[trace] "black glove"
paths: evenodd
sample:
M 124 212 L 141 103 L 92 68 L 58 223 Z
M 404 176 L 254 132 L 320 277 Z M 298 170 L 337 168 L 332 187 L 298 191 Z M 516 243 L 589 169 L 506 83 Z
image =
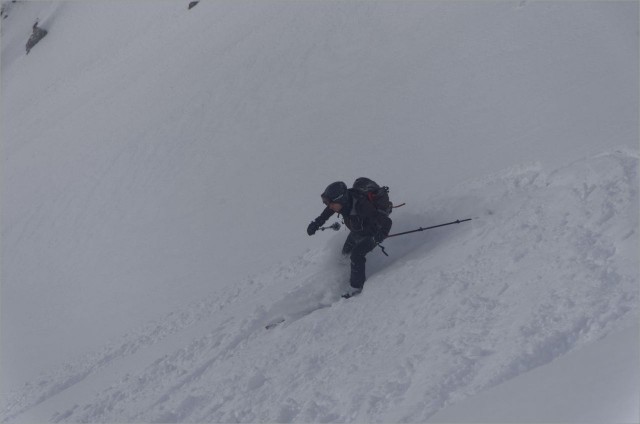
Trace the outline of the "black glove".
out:
M 316 221 L 312 221 L 307 228 L 307 232 L 309 236 L 314 235 L 319 228 L 320 226 Z
M 373 238 L 376 243 L 380 243 L 385 239 L 387 235 L 380 231 L 381 232 L 377 232 L 373 237 Z

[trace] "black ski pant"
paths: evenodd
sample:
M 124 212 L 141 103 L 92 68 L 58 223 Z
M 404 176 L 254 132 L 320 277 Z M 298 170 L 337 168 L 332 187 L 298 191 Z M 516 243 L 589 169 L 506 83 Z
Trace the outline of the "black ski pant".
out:
M 372 236 L 351 232 L 345 242 L 342 251 L 342 255 L 350 255 L 351 263 L 350 286 L 357 289 L 362 289 L 366 279 L 365 272 L 365 266 L 366 260 L 365 255 L 371 251 L 377 246 Z

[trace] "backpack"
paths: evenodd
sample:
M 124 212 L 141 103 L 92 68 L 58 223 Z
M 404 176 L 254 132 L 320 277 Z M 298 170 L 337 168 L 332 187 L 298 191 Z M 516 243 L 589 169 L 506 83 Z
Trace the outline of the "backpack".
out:
M 385 186 L 380 186 L 372 180 L 361 176 L 354 181 L 352 189 L 353 191 L 359 199 L 365 198 L 374 205 L 378 212 L 388 216 L 392 211 L 393 205 L 389 198 L 388 191 L 389 193 L 389 187 Z

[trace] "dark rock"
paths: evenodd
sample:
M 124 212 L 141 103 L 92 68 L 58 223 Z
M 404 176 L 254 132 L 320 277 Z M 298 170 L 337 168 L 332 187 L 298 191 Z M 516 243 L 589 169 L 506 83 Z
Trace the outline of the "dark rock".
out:
M 30 37 L 27 42 L 26 49 L 27 55 L 33 47 L 43 38 L 49 33 L 44 29 L 38 27 L 38 21 L 36 21 L 32 27 L 33 31 Z

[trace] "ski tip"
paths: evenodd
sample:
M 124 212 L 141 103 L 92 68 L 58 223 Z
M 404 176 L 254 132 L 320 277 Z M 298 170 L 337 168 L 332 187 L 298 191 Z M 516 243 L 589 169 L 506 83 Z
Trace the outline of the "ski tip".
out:
M 269 330 L 272 329 L 285 322 L 285 319 L 283 318 L 280 319 L 275 321 L 265 326 L 265 329 Z

